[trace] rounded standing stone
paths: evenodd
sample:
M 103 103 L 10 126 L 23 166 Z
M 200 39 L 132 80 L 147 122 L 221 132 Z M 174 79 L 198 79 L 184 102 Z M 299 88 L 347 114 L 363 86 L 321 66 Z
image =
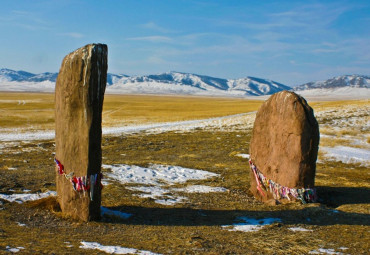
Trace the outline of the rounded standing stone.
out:
M 286 91 L 282 91 L 271 96 L 260 108 L 257 113 L 252 133 L 250 145 L 250 160 L 266 178 L 283 187 L 294 188 L 313 188 L 314 184 L 319 141 L 319 127 L 314 115 L 313 111 L 304 98 L 292 92 Z M 271 192 L 264 190 L 265 195 L 261 194 L 258 190 L 256 178 L 251 170 L 251 186 L 250 190 L 256 198 L 262 201 L 271 203 L 272 199 L 283 202 L 287 199 L 276 199 Z

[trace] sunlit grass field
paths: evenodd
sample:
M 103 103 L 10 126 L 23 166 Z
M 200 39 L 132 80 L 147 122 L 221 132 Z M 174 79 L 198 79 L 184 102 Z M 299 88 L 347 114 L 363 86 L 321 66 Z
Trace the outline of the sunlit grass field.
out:
M 182 121 L 187 120 L 202 119 L 255 111 L 259 108 L 263 101 L 259 100 L 230 99 L 224 98 L 186 97 L 165 96 L 112 95 L 105 95 L 103 110 L 103 126 L 107 127 L 112 126 L 121 126 L 163 122 Z M 54 94 L 38 93 L 6 93 L 2 92 L 0 95 L 0 128 L 17 128 L 33 130 L 50 129 L 54 129 Z
M 248 154 L 251 135 L 251 127 L 225 128 L 220 127 L 212 129 L 195 129 L 191 131 L 151 133 L 142 132 L 102 137 L 103 165 L 123 164 L 145 166 L 152 164 L 174 165 L 217 173 L 220 177 L 204 180 L 190 181 L 191 184 L 227 188 L 227 193 L 182 193 L 170 195 L 185 195 L 189 200 L 171 206 L 158 204 L 151 198 L 140 198 L 135 191 L 126 189 L 131 185 L 113 181 L 103 189 L 102 206 L 134 215 L 126 220 L 105 216 L 101 222 L 82 223 L 63 218 L 52 200 L 19 204 L 0 200 L 0 255 L 7 247 L 25 247 L 19 254 L 101 254 L 96 250 L 86 250 L 78 248 L 82 241 L 140 249 L 162 254 L 304 254 L 321 249 L 344 254 L 369 254 L 370 242 L 370 177 L 368 168 L 358 163 L 345 163 L 326 159 L 321 152 L 317 166 L 316 183 L 320 199 L 318 203 L 303 205 L 299 203 L 271 206 L 256 201 L 249 192 L 249 168 L 247 159 L 235 156 L 239 154 Z M 102 127 L 107 127 L 210 118 L 256 111 L 264 101 L 257 100 L 191 97 L 113 95 L 105 95 Z M 55 190 L 54 180 L 55 176 L 53 156 L 55 149 L 53 140 L 18 141 L 5 144 L 0 142 L 0 194 L 23 193 L 28 189 L 32 193 Z M 332 147 L 341 145 L 364 148 L 369 144 L 368 108 L 369 101 L 312 102 L 323 137 L 319 146 Z M 0 132 L 11 132 L 15 130 L 48 130 L 54 128 L 54 94 L 0 93 Z M 267 218 L 280 218 L 281 222 L 274 223 L 254 232 L 229 231 L 221 226 L 235 224 L 239 215 L 258 219 Z M 352 144 L 359 139 L 368 143 Z M 181 189 L 190 183 L 175 185 Z M 292 227 L 307 230 L 293 232 Z M 109 174 L 109 170 L 103 168 L 103 175 Z

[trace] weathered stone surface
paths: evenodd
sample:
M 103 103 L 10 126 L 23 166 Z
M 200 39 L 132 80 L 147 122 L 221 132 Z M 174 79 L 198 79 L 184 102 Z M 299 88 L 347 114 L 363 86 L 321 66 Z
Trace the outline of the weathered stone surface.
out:
M 107 70 L 107 46 L 102 44 L 89 44 L 71 53 L 65 57 L 62 63 L 56 83 L 55 94 L 55 125 L 56 158 L 64 167 L 66 175 L 73 172 L 75 177 L 89 176 L 100 173 L 102 157 L 101 152 L 101 145 L 102 129 L 101 125 L 102 117 L 102 108 L 106 84 Z M 63 213 L 67 216 L 85 221 L 100 219 L 101 193 L 101 189 L 99 185 L 95 185 L 92 200 L 88 191 L 75 191 L 70 180 L 63 175 L 60 175 L 57 170 L 56 181 L 58 199 Z
M 313 188 L 314 186 L 319 139 L 319 128 L 312 109 L 307 103 L 305 99 L 292 92 L 282 91 L 271 96 L 260 108 L 257 113 L 252 133 L 250 145 L 250 159 L 265 177 L 283 186 L 290 188 Z M 257 199 L 265 202 L 274 198 L 270 192 L 266 192 L 267 196 L 262 196 L 257 190 L 255 177 L 251 170 L 251 191 Z

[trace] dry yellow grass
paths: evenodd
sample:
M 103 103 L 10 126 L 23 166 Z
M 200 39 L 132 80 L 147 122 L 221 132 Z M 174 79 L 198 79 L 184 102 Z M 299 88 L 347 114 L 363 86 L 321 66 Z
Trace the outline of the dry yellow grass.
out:
M 45 93 L 8 93 L 2 92 L 0 95 L 0 128 L 7 128 L 38 129 L 54 129 L 54 95 Z
M 136 124 L 178 121 L 209 118 L 248 112 L 256 111 L 263 102 L 259 100 L 253 100 L 218 98 L 191 97 L 155 96 L 143 95 L 145 96 L 133 95 L 106 95 L 103 108 L 103 126 L 112 126 Z M 54 94 L 36 93 L 1 93 L 0 98 L 0 128 L 45 129 L 54 129 Z
M 343 108 L 349 105 L 365 106 L 367 105 L 368 107 L 370 103 L 369 100 L 339 100 L 337 101 L 325 101 L 311 102 L 309 103 L 312 108 L 316 111 L 319 111 L 323 110 L 327 108 L 331 108 L 331 107 L 339 109 Z
M 177 121 L 209 118 L 248 112 L 256 111 L 263 102 L 259 100 L 249 100 L 229 98 L 193 97 L 155 96 L 123 95 L 106 95 L 105 98 L 103 114 L 103 125 L 122 125 Z

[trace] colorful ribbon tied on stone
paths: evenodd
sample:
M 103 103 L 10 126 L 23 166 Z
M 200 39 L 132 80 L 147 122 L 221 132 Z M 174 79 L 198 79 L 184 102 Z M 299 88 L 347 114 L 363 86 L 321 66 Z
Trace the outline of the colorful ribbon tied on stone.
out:
M 58 169 L 57 172 L 61 175 L 65 176 L 65 178 L 71 182 L 72 186 L 72 188 L 76 191 L 83 191 L 84 193 L 89 191 L 91 200 L 93 199 L 94 190 L 98 185 L 102 190 L 103 186 L 101 182 L 101 181 L 103 177 L 102 173 L 94 174 L 93 174 L 89 176 L 82 176 L 80 177 L 74 176 L 74 172 L 70 172 L 69 174 L 66 174 L 63 164 L 55 158 L 54 159 Z
M 250 159 L 249 163 L 254 176 L 255 177 L 257 190 L 259 191 L 262 196 L 266 196 L 264 190 L 269 192 L 273 195 L 274 199 L 280 199 L 285 198 L 291 201 L 291 197 L 298 199 L 302 201 L 302 203 L 315 202 L 317 198 L 316 192 L 316 188 L 289 188 L 281 185 L 265 177 L 252 162 Z

